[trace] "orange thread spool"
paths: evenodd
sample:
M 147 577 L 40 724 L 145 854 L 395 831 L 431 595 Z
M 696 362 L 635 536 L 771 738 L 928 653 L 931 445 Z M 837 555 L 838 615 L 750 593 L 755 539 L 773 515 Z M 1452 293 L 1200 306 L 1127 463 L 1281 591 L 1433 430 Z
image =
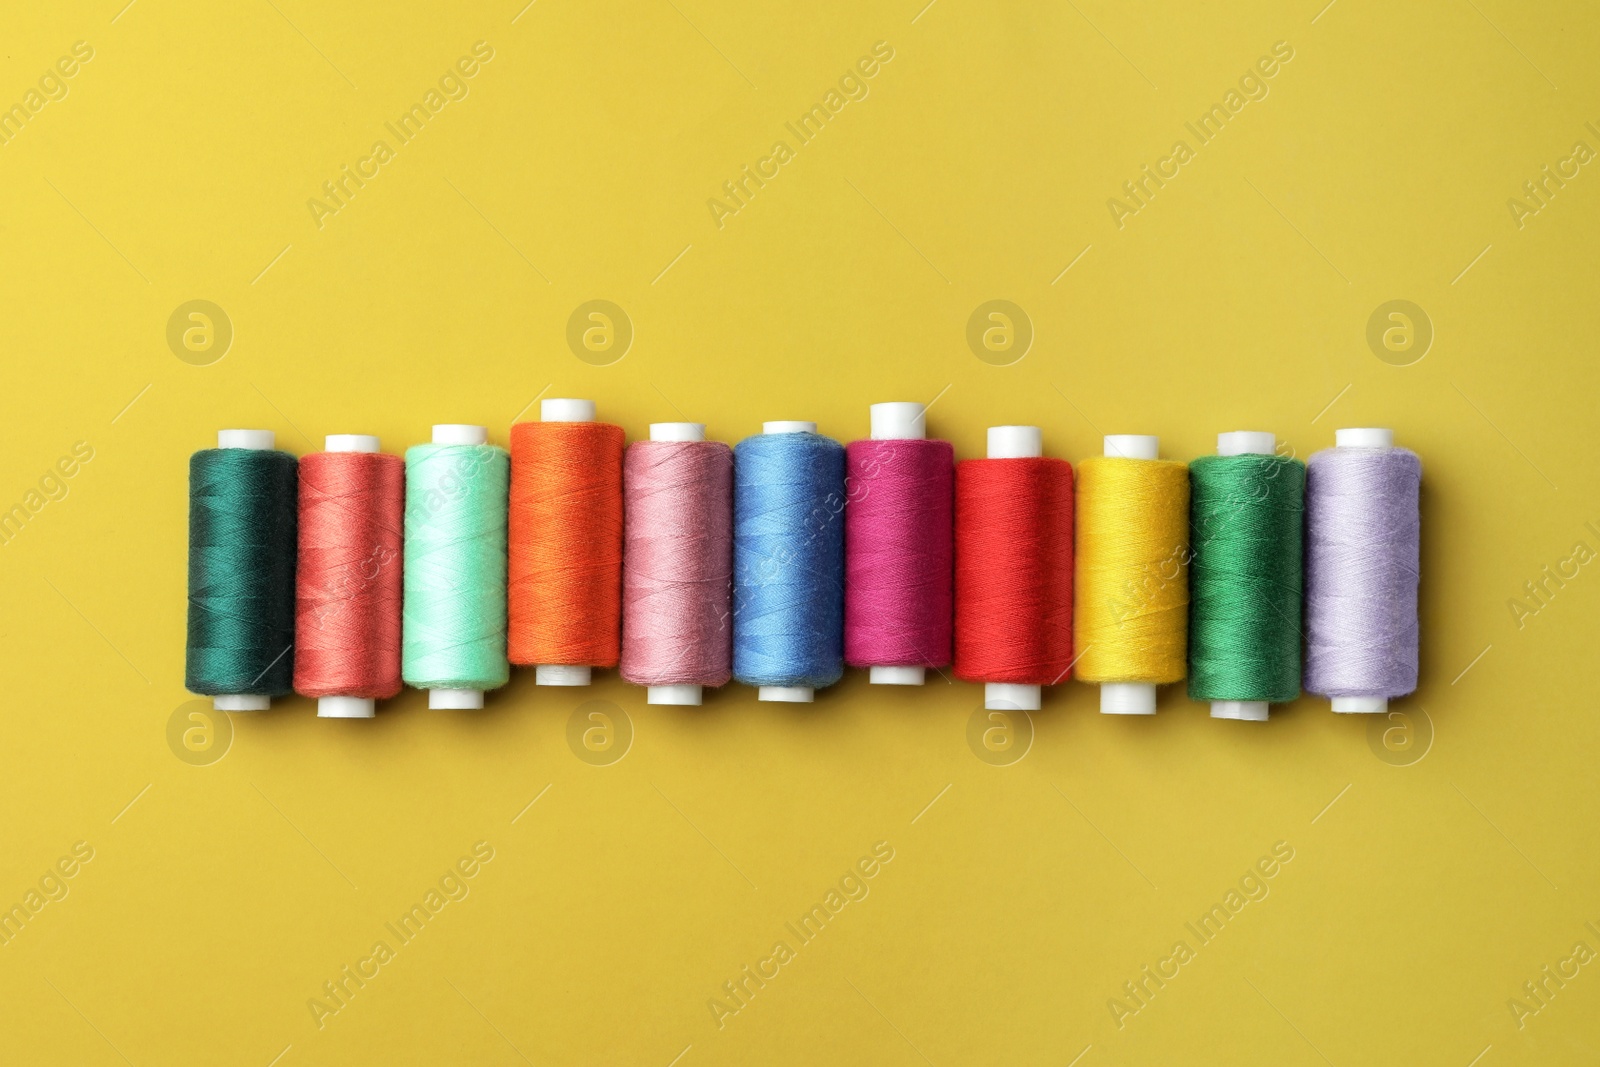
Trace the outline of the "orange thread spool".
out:
M 621 607 L 623 429 L 618 426 L 594 422 L 524 422 L 512 426 L 508 535 L 508 657 L 514 664 L 614 667 L 619 659 Z

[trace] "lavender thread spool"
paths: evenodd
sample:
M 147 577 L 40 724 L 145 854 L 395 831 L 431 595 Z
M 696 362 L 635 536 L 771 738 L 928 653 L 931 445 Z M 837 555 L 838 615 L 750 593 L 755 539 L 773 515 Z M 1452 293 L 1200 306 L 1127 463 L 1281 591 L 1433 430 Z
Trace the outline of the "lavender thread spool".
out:
M 1420 459 L 1414 452 L 1394 446 L 1390 428 L 1338 429 L 1335 448 L 1316 452 L 1308 462 L 1306 565 L 1307 645 L 1305 667 L 1306 690 L 1331 698 L 1333 711 L 1343 713 L 1383 713 L 1390 699 L 1410 694 L 1417 686 L 1419 650 L 1418 589 L 1420 570 Z

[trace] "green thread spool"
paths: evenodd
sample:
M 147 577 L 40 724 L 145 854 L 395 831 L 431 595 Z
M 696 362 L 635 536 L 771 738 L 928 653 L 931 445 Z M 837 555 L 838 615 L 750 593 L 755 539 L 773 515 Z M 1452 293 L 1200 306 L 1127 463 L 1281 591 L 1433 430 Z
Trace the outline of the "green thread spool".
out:
M 272 697 L 288 694 L 292 690 L 297 508 L 297 461 L 291 454 L 275 450 L 275 433 L 262 430 L 223 430 L 218 433 L 218 448 L 196 451 L 190 459 L 190 506 L 186 688 L 195 693 L 213 696 L 216 709 L 224 711 L 266 710 Z
M 486 427 L 446 424 L 433 427 L 433 442 L 407 449 L 402 660 L 402 676 L 408 685 L 429 690 L 429 708 L 482 708 L 484 690 L 498 688 L 510 680 L 506 649 L 507 527 L 510 460 L 506 450 L 488 445 Z
M 1275 455 L 1276 438 L 1270 433 L 1242 431 L 1218 435 L 1218 455 L 1192 460 L 1189 662 L 1188 692 L 1191 699 L 1210 701 L 1212 717 L 1265 722 L 1269 703 L 1289 702 L 1300 695 L 1302 632 L 1302 571 L 1305 465 L 1298 460 Z

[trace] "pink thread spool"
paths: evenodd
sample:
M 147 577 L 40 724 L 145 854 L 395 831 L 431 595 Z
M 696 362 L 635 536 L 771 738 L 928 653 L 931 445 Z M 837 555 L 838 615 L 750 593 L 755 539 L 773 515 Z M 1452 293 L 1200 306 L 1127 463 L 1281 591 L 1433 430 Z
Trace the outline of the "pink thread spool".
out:
M 705 441 L 703 423 L 656 423 L 650 425 L 650 440 L 632 443 L 624 457 L 623 615 L 620 672 L 624 680 L 648 687 L 648 704 L 700 705 L 703 686 L 723 686 L 731 677 L 732 451 L 725 444 Z
M 952 657 L 954 455 L 949 442 L 925 439 L 925 410 L 920 402 L 892 402 L 871 405 L 871 440 L 852 442 L 847 448 L 845 636 L 845 659 L 850 666 L 870 668 L 871 683 L 922 686 L 927 668 L 948 665 Z

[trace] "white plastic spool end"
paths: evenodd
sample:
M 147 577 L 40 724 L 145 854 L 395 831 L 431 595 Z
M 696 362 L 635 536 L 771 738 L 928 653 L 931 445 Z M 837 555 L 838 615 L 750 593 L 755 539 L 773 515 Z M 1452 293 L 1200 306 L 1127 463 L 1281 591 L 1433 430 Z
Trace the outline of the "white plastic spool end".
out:
M 664 423 L 651 423 L 649 427 L 649 439 L 653 442 L 703 442 L 705 438 L 705 425 L 700 423 L 684 422 L 668 422 Z
M 590 685 L 592 680 L 592 668 L 587 666 L 556 664 L 539 664 L 535 670 L 535 681 L 537 685 L 574 687 Z
M 1212 718 L 1244 721 L 1263 722 L 1269 719 L 1269 704 L 1265 701 L 1212 701 L 1210 714 Z
M 1336 447 L 1352 447 L 1389 449 L 1394 447 L 1394 431 L 1389 428 L 1345 428 L 1336 430 Z
M 1273 433 L 1257 431 L 1233 431 L 1218 434 L 1217 445 L 1217 455 L 1222 456 L 1255 455 L 1273 455 L 1276 451 L 1276 438 Z
M 921 686 L 925 684 L 925 668 L 916 666 L 872 666 L 869 670 L 869 679 L 872 684 Z
M 482 690 L 472 689 L 449 689 L 442 688 L 429 690 L 429 708 L 439 710 L 471 710 L 484 708 L 484 694 Z
M 702 704 L 703 687 L 697 684 L 680 684 L 676 685 L 667 685 L 649 686 L 647 690 L 647 704 L 659 705 L 698 706 Z
M 380 451 L 380 441 L 377 436 L 357 434 L 333 434 L 325 436 L 325 452 L 342 452 L 376 453 Z
M 1115 434 L 1103 436 L 1103 455 L 1107 457 L 1152 460 L 1159 459 L 1159 437 L 1155 435 Z
M 988 427 L 986 439 L 986 457 L 990 459 L 1039 458 L 1043 455 L 1041 427 L 1020 425 Z
M 985 683 L 985 710 L 1008 710 L 1037 711 L 1041 709 L 1042 686 L 1008 683 Z
M 541 400 L 540 416 L 541 422 L 594 422 L 596 418 L 596 403 L 590 400 L 563 398 Z
M 763 434 L 810 433 L 817 433 L 817 426 L 816 422 L 806 421 L 781 420 L 763 422 Z
M 270 430 L 242 429 L 225 429 L 218 432 L 218 449 L 271 450 L 275 449 L 275 432 Z
M 919 402 L 887 402 L 870 405 L 870 436 L 872 440 L 920 440 L 926 438 L 925 406 Z
M 768 686 L 764 685 L 759 687 L 758 699 L 762 701 L 781 702 L 809 703 L 814 700 L 814 688 L 807 686 Z
M 483 445 L 487 443 L 487 427 L 473 424 L 435 424 L 432 428 L 432 443 L 448 445 Z
M 375 717 L 375 699 L 352 696 L 323 696 L 318 699 L 318 717 L 323 718 L 356 719 L 369 719 Z
M 1103 683 L 1101 687 L 1101 712 L 1105 714 L 1128 715 L 1153 715 L 1156 711 L 1156 685 L 1149 683 Z
M 229 694 L 213 696 L 214 710 L 228 712 L 264 711 L 270 708 L 271 700 L 269 696 L 253 694 Z M 242 446 L 220 446 L 224 447 L 244 447 Z
M 1347 696 L 1331 698 L 1332 712 L 1348 714 L 1375 714 L 1386 713 L 1388 709 L 1388 698 L 1380 696 Z

